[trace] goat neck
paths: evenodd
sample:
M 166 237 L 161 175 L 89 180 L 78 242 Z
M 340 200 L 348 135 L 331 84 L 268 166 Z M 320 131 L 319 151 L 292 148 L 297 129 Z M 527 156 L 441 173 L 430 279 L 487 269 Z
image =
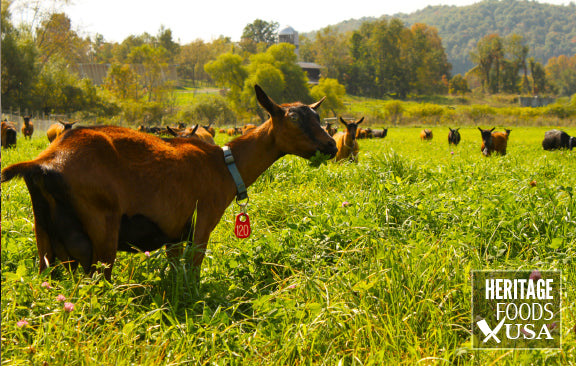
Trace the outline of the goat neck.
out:
M 258 127 L 253 129 L 250 133 L 243 135 L 233 140 L 227 144 L 230 148 L 235 161 L 246 187 L 248 187 L 255 182 L 257 178 L 273 164 L 277 160 L 284 155 L 276 146 L 274 137 L 272 133 L 272 122 L 269 120 Z

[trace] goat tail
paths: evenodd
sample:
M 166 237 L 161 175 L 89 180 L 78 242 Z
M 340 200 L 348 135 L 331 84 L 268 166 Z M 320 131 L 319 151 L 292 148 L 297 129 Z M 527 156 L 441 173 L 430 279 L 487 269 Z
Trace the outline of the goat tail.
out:
M 28 176 L 38 172 L 41 168 L 36 162 L 32 161 L 27 161 L 8 166 L 1 171 L 1 183 L 7 182 L 16 177 L 23 177 Z

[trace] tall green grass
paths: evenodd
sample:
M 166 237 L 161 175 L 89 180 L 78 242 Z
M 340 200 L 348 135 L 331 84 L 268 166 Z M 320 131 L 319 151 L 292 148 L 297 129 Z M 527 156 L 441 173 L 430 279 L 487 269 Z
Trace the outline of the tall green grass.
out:
M 233 236 L 235 205 L 230 206 L 211 237 L 199 284 L 194 281 L 194 273 L 187 264 L 188 249 L 181 260 L 170 263 L 161 249 L 149 255 L 120 253 L 113 275 L 113 283 L 56 268 L 49 274 L 38 275 L 32 212 L 28 193 L 22 181 L 13 181 L 2 185 L 2 362 L 6 364 L 136 364 L 140 365 L 211 364 L 359 364 L 452 364 L 557 365 L 576 364 L 576 341 L 573 328 L 576 324 L 576 218 L 576 151 L 544 152 L 540 145 L 545 128 L 513 128 L 506 157 L 485 158 L 480 152 L 480 134 L 476 128 L 461 128 L 462 142 L 457 148 L 447 146 L 447 127 L 435 127 L 432 142 L 419 142 L 418 128 L 391 128 L 385 140 L 361 140 L 359 164 L 328 164 L 312 169 L 305 160 L 289 156 L 278 161 L 249 189 L 252 236 L 244 241 Z M 564 280 L 562 351 L 472 351 L 470 337 L 470 270 L 475 269 L 517 269 L 562 269 Z M 47 145 L 40 137 L 31 142 L 19 140 L 17 149 L 2 152 L 2 166 L 34 157 Z M 75 308 L 68 313 L 57 297 L 61 293 Z M 217 134 L 217 142 L 222 143 L 228 138 Z

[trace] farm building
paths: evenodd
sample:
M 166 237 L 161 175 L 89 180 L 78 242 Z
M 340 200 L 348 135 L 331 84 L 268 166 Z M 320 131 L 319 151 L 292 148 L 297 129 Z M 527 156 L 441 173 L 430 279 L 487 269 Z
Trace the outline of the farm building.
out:
M 298 32 L 293 29 L 292 27 L 288 26 L 282 30 L 278 33 L 278 42 L 281 43 L 287 43 L 291 44 L 295 46 L 295 52 L 298 57 L 299 57 L 299 37 Z
M 278 43 L 287 43 L 291 44 L 295 46 L 295 53 L 299 58 L 299 37 L 298 32 L 291 27 L 287 26 L 278 33 Z M 298 62 L 298 64 L 306 73 L 310 83 L 312 84 L 316 84 L 320 81 L 321 65 L 311 62 Z

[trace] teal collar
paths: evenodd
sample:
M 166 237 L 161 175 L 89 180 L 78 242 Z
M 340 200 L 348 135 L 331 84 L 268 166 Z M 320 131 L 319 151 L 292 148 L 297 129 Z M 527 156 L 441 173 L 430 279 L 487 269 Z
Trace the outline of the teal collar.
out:
M 237 194 L 236 199 L 237 201 L 241 200 L 248 199 L 247 189 L 239 172 L 234 159 L 231 149 L 227 146 L 223 146 L 224 158 L 226 165 L 232 176 L 236 186 L 237 190 Z

